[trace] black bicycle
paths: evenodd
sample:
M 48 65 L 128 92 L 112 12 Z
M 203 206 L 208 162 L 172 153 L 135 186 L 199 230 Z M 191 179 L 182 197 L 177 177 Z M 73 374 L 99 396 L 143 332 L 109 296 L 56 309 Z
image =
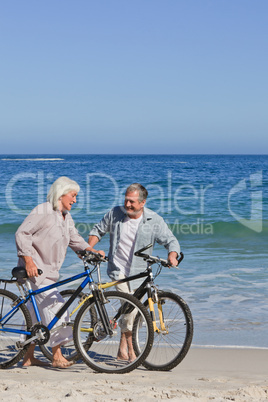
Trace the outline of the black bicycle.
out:
M 161 290 L 155 285 L 154 280 L 160 274 L 163 267 L 170 268 L 178 268 L 176 267 L 170 267 L 168 261 L 161 258 L 148 255 L 143 252 L 153 246 L 150 244 L 135 253 L 135 255 L 144 259 L 147 263 L 147 267 L 145 271 L 127 278 L 111 282 L 101 283 L 100 265 L 101 260 L 96 254 L 95 261 L 98 274 L 99 287 L 104 290 L 118 284 L 138 279 L 145 278 L 141 285 L 137 288 L 133 295 L 136 298 L 141 301 L 145 298 L 144 305 L 149 312 L 153 323 L 154 339 L 151 351 L 142 364 L 149 370 L 168 371 L 175 367 L 184 359 L 190 348 L 193 336 L 193 321 L 190 309 L 185 301 L 179 296 L 173 292 Z M 142 324 L 142 317 L 137 314 L 134 323 L 133 336 L 132 334 L 134 348 L 137 355 L 143 350 L 143 341 L 140 337 L 140 331 L 139 329 Z M 184 257 L 181 252 L 177 263 L 179 264 Z M 157 264 L 157 269 L 154 275 L 152 266 Z

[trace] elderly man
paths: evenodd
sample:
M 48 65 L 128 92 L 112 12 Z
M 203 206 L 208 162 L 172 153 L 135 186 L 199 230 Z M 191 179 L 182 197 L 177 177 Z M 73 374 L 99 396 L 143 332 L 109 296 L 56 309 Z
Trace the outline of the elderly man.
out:
M 106 233 L 110 233 L 110 243 L 108 268 L 107 272 L 111 279 L 116 280 L 124 278 L 138 273 L 146 269 L 146 262 L 141 258 L 135 256 L 134 252 L 151 243 L 163 245 L 168 251 L 168 260 L 171 265 L 177 266 L 177 258 L 180 252 L 180 247 L 178 241 L 162 218 L 158 214 L 147 208 L 145 206 L 148 193 L 145 187 L 138 183 L 133 183 L 126 189 L 124 206 L 119 206 L 115 207 L 108 212 L 99 223 L 94 226 L 90 233 L 88 243 L 93 248 Z M 120 348 L 118 355 L 118 359 L 127 359 L 131 360 L 135 358 L 131 340 L 132 334 L 131 321 L 128 321 L 125 328 L 121 328 L 122 332 L 122 338 Z M 138 287 L 138 281 L 132 281 L 118 285 L 117 289 L 124 292 L 130 292 Z M 148 252 L 152 252 L 152 247 Z

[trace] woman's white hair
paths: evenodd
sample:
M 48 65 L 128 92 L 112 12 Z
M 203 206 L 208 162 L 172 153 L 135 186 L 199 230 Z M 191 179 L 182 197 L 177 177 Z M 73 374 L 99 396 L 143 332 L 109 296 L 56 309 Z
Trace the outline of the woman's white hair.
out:
M 60 198 L 62 196 L 69 193 L 70 191 L 74 191 L 78 193 L 80 189 L 80 187 L 77 182 L 74 181 L 67 177 L 63 176 L 57 179 L 51 186 L 47 196 L 47 201 L 51 203 L 55 211 L 58 207 L 58 201 Z

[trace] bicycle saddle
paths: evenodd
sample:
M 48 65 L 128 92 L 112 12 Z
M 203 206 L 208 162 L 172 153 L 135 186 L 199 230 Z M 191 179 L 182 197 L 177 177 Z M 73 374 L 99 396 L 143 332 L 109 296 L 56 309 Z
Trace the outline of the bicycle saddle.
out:
M 25 267 L 15 267 L 14 269 L 13 267 L 12 274 L 13 278 L 18 279 L 24 279 L 28 278 L 28 276 Z M 38 269 L 38 273 L 40 276 L 43 272 L 42 270 Z

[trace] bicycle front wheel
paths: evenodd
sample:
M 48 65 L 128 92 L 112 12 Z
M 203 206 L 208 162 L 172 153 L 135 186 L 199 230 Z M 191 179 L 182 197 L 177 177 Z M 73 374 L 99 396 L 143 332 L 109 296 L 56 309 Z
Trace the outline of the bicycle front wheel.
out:
M 80 357 L 72 340 L 64 345 L 61 346 L 61 351 L 63 356 L 69 361 L 77 361 Z M 78 310 L 76 310 L 82 302 L 84 297 L 85 297 L 84 293 L 80 293 L 71 304 L 68 309 L 69 313 L 69 321 L 66 325 L 73 327 L 75 318 Z M 39 346 L 41 351 L 48 360 L 53 361 L 52 349 L 49 341 L 45 344 Z M 60 292 L 60 293 L 63 298 L 65 302 L 72 296 L 75 290 L 71 289 L 67 289 Z
M 158 291 L 158 302 L 154 304 L 155 308 L 156 322 L 156 327 L 154 331 L 154 341 L 153 346 L 149 355 L 146 359 L 143 364 L 148 370 L 165 371 L 169 371 L 178 365 L 185 357 L 191 345 L 193 334 L 193 321 L 190 309 L 184 300 L 177 295 L 170 292 Z M 138 332 L 133 335 L 135 339 L 134 344 L 136 350 L 140 349 L 139 343 L 140 343 Z M 144 304 L 148 309 L 148 299 Z M 134 327 L 139 325 L 138 323 L 134 323 Z
M 0 291 L 0 369 L 2 369 L 10 367 L 17 363 L 23 357 L 30 345 L 21 346 L 20 343 L 26 339 L 26 335 L 22 335 L 20 331 L 29 331 L 32 326 L 32 322 L 30 314 L 26 306 L 23 304 L 18 307 L 15 307 L 18 296 L 6 290 L 2 289 Z
M 75 320 L 74 327 L 74 342 L 85 363 L 95 371 L 107 373 L 126 373 L 131 371 L 138 367 L 145 359 L 148 355 L 151 349 L 153 341 L 153 326 L 148 312 L 141 302 L 131 295 L 115 291 L 104 292 L 105 303 L 100 306 L 100 312 L 95 300 L 88 300 L 79 311 Z M 123 322 L 128 321 L 129 325 L 134 321 L 137 315 L 139 318 L 139 324 L 134 333 L 139 336 L 139 348 L 138 352 L 125 360 L 117 352 L 127 345 L 122 343 L 124 336 L 121 339 L 121 327 Z M 127 349 L 125 349 L 125 353 L 129 353 L 133 347 L 132 327 L 129 328 L 128 333 Z M 104 328 L 103 320 L 99 314 L 105 312 L 109 326 L 110 334 L 108 335 Z M 98 312 L 97 320 L 92 324 L 90 311 L 92 307 Z M 90 348 L 87 347 L 89 341 Z

